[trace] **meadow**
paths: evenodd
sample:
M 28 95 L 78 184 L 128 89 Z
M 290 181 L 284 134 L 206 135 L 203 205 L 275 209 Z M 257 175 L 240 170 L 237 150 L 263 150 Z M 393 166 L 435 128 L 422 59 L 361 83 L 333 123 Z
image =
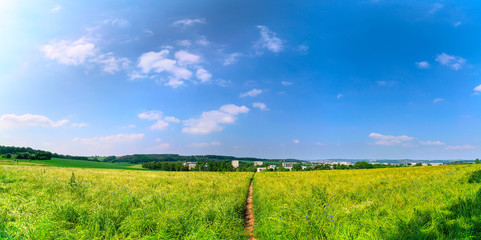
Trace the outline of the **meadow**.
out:
M 4 159 L 0 164 L 0 239 L 245 239 L 243 216 L 246 196 L 252 173 L 204 173 L 144 171 L 105 169 L 72 168 L 34 165 L 35 163 L 22 163 L 18 165 Z
M 434 167 L 419 167 L 361 170 L 336 171 L 288 172 L 262 172 L 255 175 L 253 186 L 254 212 L 256 219 L 255 234 L 260 239 L 481 239 L 481 173 L 479 165 L 453 165 Z

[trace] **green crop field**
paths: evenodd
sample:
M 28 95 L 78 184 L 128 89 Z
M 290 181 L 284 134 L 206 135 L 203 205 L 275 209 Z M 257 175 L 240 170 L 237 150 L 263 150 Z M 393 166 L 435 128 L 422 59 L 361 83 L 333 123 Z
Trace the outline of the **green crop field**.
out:
M 254 176 L 254 188 L 253 197 L 255 221 L 254 234 L 259 239 L 481 239 L 481 165 L 454 165 L 434 167 L 414 167 L 362 170 L 315 171 L 305 172 L 274 172 L 248 173 L 135 171 L 136 165 L 103 163 L 73 160 L 55 159 L 48 161 L 25 161 L 18 164 L 11 160 L 0 160 L 0 239 L 245 239 L 244 218 L 246 195 L 250 180 Z M 75 168 L 70 166 L 80 166 L 84 168 Z M 104 169 L 109 167 L 121 169 Z
M 53 158 L 50 160 L 19 160 L 20 163 L 24 163 L 34 165 L 54 166 L 57 167 L 67 167 L 88 168 L 92 168 L 113 169 L 131 169 L 132 164 L 122 162 L 116 163 L 104 162 L 100 162 L 80 160 L 65 159 L 57 158 Z M 15 160 L 0 159 L 0 160 L 7 164 L 10 160 L 13 164 Z
M 2 161 L 0 168 L 0 238 L 13 239 L 142 239 L 245 239 L 243 216 L 247 191 L 253 173 L 221 173 L 134 171 L 103 169 L 64 168 L 33 165 L 17 165 L 10 161 Z
M 434 167 L 419 167 L 363 170 L 296 172 L 268 172 L 257 174 L 254 179 L 254 211 L 256 219 L 255 233 L 261 239 L 481 239 L 481 192 L 480 188 L 481 172 L 472 173 L 481 169 L 481 165 L 471 165 L 457 165 Z

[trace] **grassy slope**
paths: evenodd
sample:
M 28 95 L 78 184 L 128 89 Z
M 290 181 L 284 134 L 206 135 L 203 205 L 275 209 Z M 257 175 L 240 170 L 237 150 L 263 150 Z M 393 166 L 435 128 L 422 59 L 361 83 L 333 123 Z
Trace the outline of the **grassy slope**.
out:
M 335 171 L 257 173 L 254 180 L 254 211 L 256 218 L 256 226 L 255 231 L 259 239 L 481 239 L 481 184 L 468 181 L 473 172 L 481 169 L 481 165 L 469 165 L 363 170 Z
M 110 169 L 65 168 L 9 164 L 0 166 L 0 239 L 154 239 L 245 239 L 243 215 L 247 190 L 252 173 L 219 173 L 140 171 L 126 171 Z
M 45 166 L 66 167 L 89 168 L 113 169 L 126 169 L 133 170 L 131 169 L 141 170 L 141 168 L 130 168 L 134 164 L 124 163 L 119 163 L 97 162 L 91 161 L 75 160 L 67 159 L 53 158 L 50 160 L 31 160 L 33 161 L 25 160 L 19 160 L 19 162 L 30 164 L 41 165 Z M 9 160 L 13 162 L 16 160 Z M 8 160 L 6 159 L 0 159 L 1 160 Z

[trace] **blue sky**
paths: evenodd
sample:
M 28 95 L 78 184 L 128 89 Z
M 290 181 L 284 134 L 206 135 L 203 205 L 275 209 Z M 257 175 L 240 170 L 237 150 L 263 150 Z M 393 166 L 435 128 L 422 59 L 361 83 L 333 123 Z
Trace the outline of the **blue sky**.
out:
M 215 154 L 275 158 L 323 159 L 328 158 L 362 158 L 471 159 L 481 156 L 481 33 L 480 2 L 474 1 L 331 1 L 136 1 L 23 1 L 3 0 L 0 9 L 0 144 L 33 147 L 65 154 L 88 155 L 118 155 L 139 153 Z

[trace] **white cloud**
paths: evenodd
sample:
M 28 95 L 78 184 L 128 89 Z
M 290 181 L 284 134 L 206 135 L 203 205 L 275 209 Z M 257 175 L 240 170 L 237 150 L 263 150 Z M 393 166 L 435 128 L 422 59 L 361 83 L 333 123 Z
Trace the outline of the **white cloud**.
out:
M 444 8 L 444 5 L 440 3 L 434 3 L 431 8 L 428 12 L 428 15 L 432 15 Z
M 231 124 L 235 123 L 236 119 L 236 115 L 242 113 L 246 113 L 250 110 L 244 106 L 238 106 L 231 104 L 224 105 L 218 110 L 214 110 L 206 112 L 203 112 L 199 118 L 186 120 L 184 122 L 184 127 L 181 131 L 185 133 L 196 134 L 207 134 L 213 132 L 218 132 L 224 130 L 222 124 Z
M 184 47 L 190 47 L 192 44 L 190 40 L 180 40 L 176 42 L 178 43 L 177 44 Z
M 479 85 L 473 89 L 473 90 L 477 92 L 481 92 L 481 84 Z
M 165 130 L 169 125 L 169 123 L 162 120 L 159 120 L 151 126 L 150 127 L 149 129 L 152 130 Z
M 175 57 L 177 60 L 179 65 L 182 66 L 188 65 L 195 64 L 200 62 L 200 56 L 190 53 L 184 50 L 180 50 L 175 53 Z
M 281 52 L 284 48 L 284 41 L 277 37 L 276 38 L 276 33 L 270 31 L 267 27 L 262 25 L 258 25 L 257 28 L 259 28 L 261 37 L 256 43 L 254 46 L 258 54 L 262 54 L 262 49 L 266 49 L 272 52 L 276 53 Z
M 57 11 L 61 10 L 62 7 L 60 5 L 56 5 L 55 7 L 50 10 L 53 12 L 59 12 Z
M 126 128 L 129 129 L 136 128 L 136 125 L 134 124 L 130 124 L 122 128 Z
M 42 47 L 41 49 L 44 53 L 45 58 L 52 60 L 57 60 L 60 64 L 71 65 L 78 65 L 84 63 L 86 58 L 94 56 L 96 52 L 95 46 L 96 45 L 84 38 L 79 39 L 75 41 L 60 40 L 62 41 L 52 41 L 48 44 Z
M 439 103 L 445 101 L 445 99 L 441 98 L 435 98 L 433 101 L 433 103 Z
M 268 111 L 269 110 L 266 105 L 267 104 L 265 104 L 261 102 L 254 102 L 253 105 L 253 107 L 258 108 L 261 110 L 266 111 Z
M 263 92 L 261 91 L 263 90 L 257 89 L 255 89 L 255 88 L 247 92 L 243 93 L 240 94 L 240 97 L 245 97 L 249 96 L 251 97 L 255 97 Z
M 457 27 L 461 25 L 463 23 L 459 21 L 452 24 L 454 25 L 452 26 Z
M 174 26 L 183 27 L 189 27 L 194 25 L 195 24 L 202 24 L 206 23 L 206 22 L 205 18 L 198 18 L 196 19 L 183 19 L 175 21 L 173 23 Z
M 103 137 L 83 138 L 78 138 L 78 137 L 73 139 L 73 142 L 78 142 L 86 144 L 92 144 L 113 143 L 125 143 L 137 141 L 143 139 L 144 135 L 145 134 L 116 134 L 118 135 L 114 135 Z
M 86 125 L 86 123 L 74 123 L 70 126 L 75 127 L 85 127 Z
M 299 144 L 301 142 L 297 139 L 294 139 L 293 142 L 295 144 Z
M 130 26 L 130 22 L 128 20 L 116 18 L 110 18 L 103 21 L 103 24 L 109 24 L 123 28 Z
M 213 146 L 217 146 L 221 145 L 221 143 L 217 141 L 212 141 L 214 142 L 206 143 L 193 143 L 189 145 L 189 147 L 200 148 Z
M 58 127 L 67 124 L 68 120 L 53 121 L 46 117 L 41 115 L 23 114 L 25 115 L 5 114 L 0 116 L 0 129 L 22 128 L 35 127 Z
M 446 150 L 470 150 L 475 149 L 475 147 L 470 145 L 458 145 L 454 146 L 447 146 L 443 148 Z
M 114 56 L 112 52 L 108 53 L 99 55 L 99 56 L 92 59 L 89 61 L 103 65 L 103 70 L 108 73 L 113 74 L 118 71 L 128 69 L 128 68 L 130 64 L 130 60 L 126 58 L 118 58 Z
M 316 142 L 315 145 L 320 146 L 324 146 L 327 145 L 320 142 Z
M 419 143 L 423 145 L 438 146 L 445 145 L 445 143 L 440 141 L 419 141 Z
M 162 116 L 162 112 L 157 110 L 153 110 L 149 111 L 138 114 L 138 116 L 140 119 L 155 120 L 159 120 Z
M 180 120 L 172 116 L 168 116 L 164 118 L 165 121 L 173 123 L 179 123 L 180 121 Z
M 167 143 L 162 143 L 158 145 L 153 148 L 153 150 L 158 150 L 162 151 L 165 150 L 170 149 L 171 145 Z
M 343 97 L 344 95 L 339 93 L 336 97 L 338 98 L 336 99 L 339 99 Z
M 293 83 L 288 81 L 283 81 L 280 83 L 284 86 L 288 86 L 293 85 Z
M 301 54 L 306 55 L 304 54 L 308 54 L 309 46 L 302 44 L 298 46 L 297 49 L 300 53 Z
M 207 46 L 210 42 L 204 37 L 199 38 L 201 39 L 196 40 L 196 44 L 202 46 Z
M 197 70 L 197 76 L 201 82 L 205 82 L 213 76 L 201 66 L 197 66 L 201 61 L 201 57 L 183 50 L 178 51 L 174 54 L 176 60 L 167 58 L 170 52 L 168 49 L 164 49 L 158 52 L 148 52 L 143 54 L 139 57 L 137 66 L 141 69 L 142 73 L 147 74 L 151 72 L 156 73 L 163 73 L 166 79 L 160 79 L 165 82 L 165 85 L 176 88 L 185 84 L 184 80 L 190 80 L 193 74 L 192 71 Z M 145 76 L 134 71 L 129 78 L 133 79 L 146 77 Z
M 419 62 L 415 62 L 415 65 L 420 69 L 426 69 L 430 67 L 430 66 L 429 62 L 425 61 L 421 61 Z
M 374 132 L 369 134 L 369 137 L 375 139 L 375 141 L 374 143 L 378 145 L 392 145 L 405 144 L 413 140 L 414 140 L 414 138 L 404 135 L 400 136 L 384 135 L 378 133 L 374 133 Z
M 150 37 L 154 35 L 153 31 L 149 29 L 144 29 L 144 32 L 147 37 Z
M 447 66 L 456 71 L 462 68 L 466 61 L 464 58 L 452 55 L 449 55 L 445 53 L 442 53 L 438 55 L 437 54 L 436 61 L 443 65 Z
M 210 81 L 210 80 L 212 76 L 212 74 L 203 68 L 198 68 L 196 74 L 197 78 L 202 82 L 200 83 L 204 83 Z
M 243 55 L 242 54 L 237 52 L 235 53 L 229 54 L 224 60 L 224 61 L 223 65 L 225 66 L 233 64 L 237 62 L 239 57 Z

